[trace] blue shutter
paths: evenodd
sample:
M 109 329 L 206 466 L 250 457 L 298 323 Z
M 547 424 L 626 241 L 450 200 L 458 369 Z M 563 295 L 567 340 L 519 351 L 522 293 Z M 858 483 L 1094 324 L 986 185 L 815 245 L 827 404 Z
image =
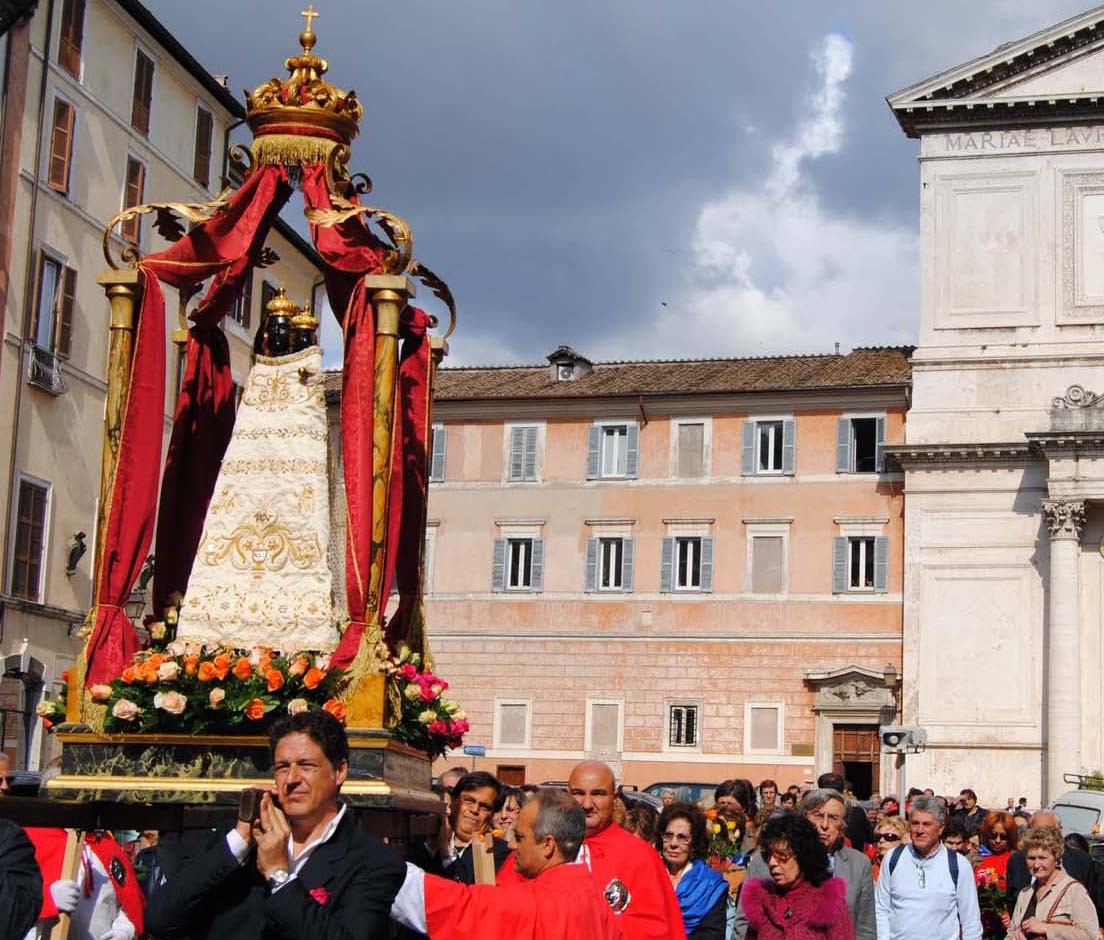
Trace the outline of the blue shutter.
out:
M 839 418 L 837 425 L 836 473 L 846 473 L 851 471 L 851 420 L 846 418 Z
M 796 429 L 795 420 L 791 419 L 787 419 L 783 421 L 783 439 L 782 472 L 787 475 L 793 475 L 795 472 L 795 437 Z
M 662 538 L 661 552 L 660 591 L 664 593 L 672 592 L 673 586 L 675 539 L 671 537 Z
M 756 471 L 755 450 L 755 421 L 745 420 L 742 424 L 742 460 L 741 469 L 742 475 L 754 475 Z
M 492 590 L 495 592 L 503 592 L 505 588 L 506 538 L 496 538 L 494 542 L 492 584 Z
M 445 468 L 447 433 L 445 425 L 435 425 L 432 429 L 432 439 L 430 473 L 430 481 L 442 482 L 445 477 Z
M 888 537 L 876 537 L 874 541 L 874 593 L 888 593 Z
M 622 568 L 622 591 L 630 594 L 633 590 L 634 560 L 634 540 L 626 537 L 623 541 Z
M 531 543 L 531 559 L 530 592 L 543 592 L 544 558 L 544 539 L 534 538 Z
M 523 479 L 524 465 L 524 433 L 526 429 L 521 427 L 513 427 L 510 431 L 510 444 L 508 478 L 511 481 L 518 481 Z
M 538 427 L 526 427 L 524 431 L 524 455 L 522 480 L 533 481 L 537 479 L 537 461 Z
M 638 478 L 639 456 L 639 426 L 634 423 L 627 426 L 626 452 L 626 465 L 625 476 L 628 478 Z
M 596 592 L 598 588 L 598 552 L 599 546 L 598 539 L 594 538 L 589 538 L 586 543 L 585 566 L 585 592 Z
M 713 589 L 714 551 L 714 539 L 710 537 L 702 537 L 701 545 L 700 590 L 705 593 L 710 593 Z
M 884 472 L 885 423 L 886 419 L 883 416 L 876 419 L 876 453 L 875 470 L 879 473 Z
M 847 593 L 848 589 L 848 539 L 844 537 L 833 537 L 832 591 L 835 594 Z
M 588 430 L 587 469 L 587 479 L 598 479 L 601 474 L 601 442 L 602 428 L 598 426 L 591 426 Z

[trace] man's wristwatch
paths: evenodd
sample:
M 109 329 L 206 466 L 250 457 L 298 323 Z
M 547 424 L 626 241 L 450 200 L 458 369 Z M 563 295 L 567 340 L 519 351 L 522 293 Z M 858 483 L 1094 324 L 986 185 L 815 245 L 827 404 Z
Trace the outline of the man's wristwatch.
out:
M 278 888 L 282 886 L 289 880 L 290 875 L 287 869 L 280 868 L 273 871 L 268 877 L 268 882 L 272 888 Z

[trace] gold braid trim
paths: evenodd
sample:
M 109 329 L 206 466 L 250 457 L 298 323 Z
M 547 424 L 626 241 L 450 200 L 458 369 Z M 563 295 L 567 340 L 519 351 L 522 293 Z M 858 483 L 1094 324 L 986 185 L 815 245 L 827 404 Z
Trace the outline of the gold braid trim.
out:
M 255 165 L 289 165 L 294 166 L 327 162 L 333 150 L 342 145 L 338 142 L 323 138 L 289 134 L 269 134 L 254 139 L 252 146 L 252 157 Z

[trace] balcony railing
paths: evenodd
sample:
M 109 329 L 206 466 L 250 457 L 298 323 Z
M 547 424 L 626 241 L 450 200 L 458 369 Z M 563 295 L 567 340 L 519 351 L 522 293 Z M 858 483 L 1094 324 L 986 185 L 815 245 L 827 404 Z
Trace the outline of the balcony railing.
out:
M 54 395 L 61 395 L 67 390 L 60 368 L 60 360 L 50 351 L 37 346 L 32 346 L 29 364 L 28 382 Z

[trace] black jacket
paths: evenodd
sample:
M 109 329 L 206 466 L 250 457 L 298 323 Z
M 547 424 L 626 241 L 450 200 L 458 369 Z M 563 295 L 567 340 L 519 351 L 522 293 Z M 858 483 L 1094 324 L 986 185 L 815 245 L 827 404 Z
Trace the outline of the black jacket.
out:
M 20 826 L 6 819 L 0 819 L 0 938 L 22 938 L 35 924 L 38 919 L 43 902 L 43 884 L 40 870 L 35 858 L 33 845 Z
M 687 932 L 687 940 L 724 940 L 726 935 L 727 917 L 727 907 L 730 893 L 726 890 L 692 932 Z
M 1061 867 L 1086 888 L 1100 915 L 1101 905 L 1094 876 L 1093 863 L 1088 853 L 1072 846 L 1067 846 L 1062 854 Z M 1010 910 L 1014 909 L 1015 902 L 1021 890 L 1032 883 L 1032 877 L 1028 870 L 1024 851 L 1020 850 L 1015 852 L 1010 856 L 1006 871 L 1007 896 L 1009 900 Z
M 192 858 L 177 859 L 165 865 L 168 880 L 151 896 L 145 914 L 145 927 L 153 937 L 198 940 L 373 940 L 388 936 L 390 906 L 405 877 L 405 868 L 393 851 L 373 837 L 358 830 L 348 811 L 330 840 L 316 847 L 296 878 L 276 892 L 270 892 L 251 854 L 241 866 L 231 853 L 223 832 L 206 851 Z
M 428 873 L 451 879 L 466 884 L 471 885 L 475 883 L 474 862 L 470 845 L 464 849 L 451 865 L 445 866 L 439 854 L 429 840 L 410 844 L 407 854 L 407 860 Z M 510 853 L 509 845 L 505 841 L 494 837 L 492 849 L 495 871 L 498 872 Z

